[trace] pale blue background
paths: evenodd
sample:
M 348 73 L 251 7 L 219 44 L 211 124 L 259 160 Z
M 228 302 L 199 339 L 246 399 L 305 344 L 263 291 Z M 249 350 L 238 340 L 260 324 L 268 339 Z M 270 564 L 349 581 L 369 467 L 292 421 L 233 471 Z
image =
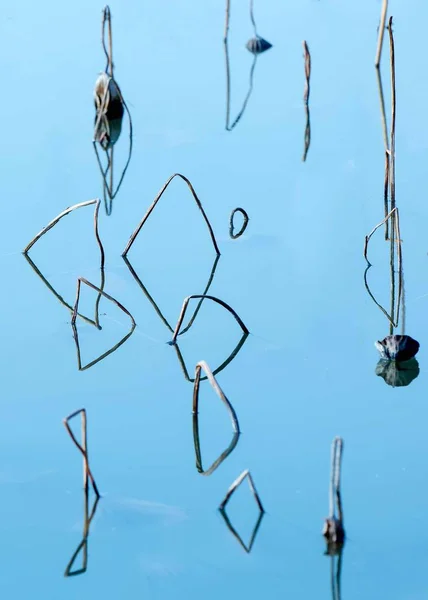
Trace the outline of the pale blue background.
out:
M 100 229 L 107 253 L 106 289 L 133 313 L 139 328 L 121 349 L 88 371 L 78 373 L 69 315 L 31 270 L 19 253 L 36 233 L 65 207 L 101 195 L 101 183 L 92 149 L 93 83 L 105 62 L 100 43 L 101 5 L 93 0 L 70 2 L 3 2 L 0 23 L 0 64 L 3 85 L 1 238 L 2 402 L 0 425 L 0 589 L 2 596 L 17 599 L 154 598 L 330 598 L 329 559 L 323 555 L 322 520 L 326 516 L 330 445 L 335 434 L 345 437 L 343 492 L 348 539 L 343 557 L 342 598 L 425 599 L 428 582 L 428 520 L 426 355 L 428 294 L 426 173 L 428 142 L 425 38 L 427 2 L 389 2 L 395 23 L 397 83 L 397 202 L 400 206 L 407 302 L 407 332 L 420 341 L 420 376 L 407 388 L 391 389 L 374 372 L 378 357 L 372 342 L 388 334 L 388 323 L 363 289 L 363 238 L 383 216 L 383 144 L 374 66 L 380 1 L 344 2 L 340 0 L 265 0 L 254 3 L 259 31 L 274 47 L 257 61 L 254 91 L 242 120 L 231 134 L 225 131 L 224 2 L 217 0 L 124 1 L 112 3 L 115 73 L 134 118 L 134 155 L 110 219 L 101 212 Z M 195 470 L 191 415 L 192 387 L 183 377 L 168 333 L 119 257 L 129 237 L 164 181 L 177 170 L 191 179 L 212 222 L 222 253 L 211 292 L 234 306 L 252 333 L 239 355 L 217 378 L 238 412 L 243 433 L 234 454 L 210 477 L 204 478 Z M 174 182 L 131 251 L 130 260 L 172 325 L 177 319 L 184 296 L 203 291 L 214 257 L 208 235 L 182 181 Z M 31 251 L 34 262 L 71 304 L 77 275 L 99 283 L 98 256 L 91 229 L 90 207 L 65 219 Z M 92 467 L 103 495 L 90 532 L 88 573 L 68 580 L 62 575 L 82 535 L 81 462 L 61 423 L 63 417 L 84 405 L 88 412 Z M 245 468 L 250 468 L 267 511 L 251 554 L 245 555 L 215 510 L 231 482 Z M 193 328 L 179 343 L 191 374 L 198 359 L 217 367 L 239 340 L 239 329 L 228 313 L 205 303 Z M 244 47 L 252 31 L 247 2 L 232 0 L 230 35 L 233 120 L 245 95 L 252 57 Z M 231 434 L 226 412 L 206 385 L 201 392 L 201 442 L 205 466 L 228 444 Z M 106 301 L 101 302 L 103 332 L 78 323 L 84 361 L 96 357 L 126 333 L 129 321 Z M 311 109 L 312 145 L 303 165 L 303 38 L 312 50 Z M 384 302 L 388 297 L 387 249 L 380 234 L 372 246 L 371 283 Z M 230 504 L 230 516 L 246 540 L 258 515 L 244 486 Z M 238 205 L 251 215 L 247 232 L 239 241 L 228 239 L 228 214 Z M 388 40 L 386 36 L 383 67 L 386 101 L 389 112 Z M 93 311 L 94 294 L 85 289 L 81 306 Z M 126 130 L 119 143 L 126 149 Z

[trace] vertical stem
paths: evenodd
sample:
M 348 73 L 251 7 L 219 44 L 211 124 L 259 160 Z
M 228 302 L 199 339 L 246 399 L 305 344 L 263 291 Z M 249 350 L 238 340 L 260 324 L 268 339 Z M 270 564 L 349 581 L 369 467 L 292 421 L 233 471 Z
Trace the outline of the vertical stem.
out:
M 86 412 L 84 409 L 81 414 L 81 427 L 82 445 L 84 460 L 83 479 L 85 492 L 89 491 L 88 490 L 88 471 L 89 473 L 88 464 L 88 460 L 87 437 L 87 429 Z
M 385 152 L 385 167 L 384 190 L 384 201 L 385 223 L 385 240 L 389 240 L 389 221 L 387 217 L 390 211 L 389 206 L 389 154 L 387 149 Z
M 390 54 L 391 84 L 391 121 L 390 144 L 390 191 L 391 209 L 395 208 L 396 204 L 395 197 L 395 136 L 396 114 L 396 93 L 395 70 L 395 55 L 394 40 L 392 28 L 393 22 L 393 17 L 391 16 L 389 20 L 389 24 Z
M 259 37 L 257 31 L 256 23 L 254 17 L 254 0 L 250 0 L 250 18 L 254 29 L 254 33 L 256 38 Z
M 378 42 L 375 60 L 375 67 L 378 68 L 380 64 L 382 50 L 384 33 L 388 4 L 388 0 L 383 0 L 383 2 L 379 27 L 379 31 Z

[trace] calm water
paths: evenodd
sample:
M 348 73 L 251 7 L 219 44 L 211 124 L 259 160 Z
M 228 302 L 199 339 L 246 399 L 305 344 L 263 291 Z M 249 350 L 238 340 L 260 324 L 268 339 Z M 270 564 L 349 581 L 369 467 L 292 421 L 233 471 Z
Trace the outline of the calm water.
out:
M 425 599 L 428 582 L 428 508 L 426 367 L 428 289 L 425 178 L 428 143 L 425 113 L 428 97 L 423 41 L 428 8 L 425 2 L 389 2 L 395 25 L 397 81 L 397 203 L 400 208 L 407 310 L 406 332 L 420 341 L 420 375 L 407 387 L 393 389 L 374 373 L 378 358 L 373 342 L 389 334 L 388 322 L 364 289 L 363 237 L 382 219 L 384 153 L 374 66 L 381 0 L 344 3 L 338 0 L 262 1 L 254 3 L 258 30 L 274 47 L 256 60 L 253 93 L 241 120 L 232 132 L 225 131 L 226 81 L 223 44 L 224 2 L 215 0 L 112 3 L 115 73 L 134 120 L 134 153 L 111 217 L 100 211 L 100 231 L 106 251 L 105 289 L 133 314 L 138 328 L 119 350 L 85 371 L 79 371 L 69 314 L 20 254 L 34 235 L 65 207 L 102 195 L 102 185 L 91 142 L 93 130 L 93 83 L 106 64 L 100 41 L 101 4 L 79 0 L 73 4 L 23 1 L 2 5 L 0 62 L 3 76 L 1 265 L 2 363 L 0 585 L 4 597 L 52 600 L 83 598 L 267 598 L 331 598 L 330 567 L 321 530 L 328 508 L 330 441 L 338 434 L 346 440 L 342 489 L 348 537 L 342 559 L 342 598 Z M 252 333 L 217 379 L 237 411 L 242 431 L 236 450 L 209 478 L 200 475 L 195 466 L 192 425 L 192 385 L 184 376 L 168 330 L 120 257 L 127 240 L 166 179 L 177 171 L 190 178 L 215 230 L 221 253 L 209 292 L 232 305 Z M 203 293 L 216 257 L 207 230 L 184 182 L 173 181 L 129 253 L 132 267 L 172 328 L 176 324 L 184 296 Z M 30 251 L 33 262 L 66 302 L 73 305 L 78 275 L 100 285 L 99 255 L 93 233 L 91 206 L 66 217 Z M 215 369 L 233 352 L 242 335 L 233 317 L 217 305 L 205 301 L 192 328 L 180 338 L 180 349 L 190 378 L 197 361 L 204 359 Z M 102 494 L 89 532 L 87 573 L 65 579 L 64 572 L 83 535 L 82 461 L 61 423 L 64 417 L 83 406 L 87 409 L 91 465 Z M 245 553 L 216 510 L 233 479 L 249 467 L 266 509 L 250 554 Z M 246 2 L 232 0 L 229 43 L 231 67 L 231 121 L 236 118 L 246 94 L 253 57 L 244 47 L 253 32 Z M 228 415 L 210 387 L 201 383 L 200 440 L 206 469 L 232 441 Z M 104 298 L 100 304 L 101 331 L 77 320 L 83 364 L 88 364 L 129 332 L 129 318 Z M 247 544 L 259 515 L 245 482 L 227 506 L 230 521 Z M 371 247 L 370 285 L 381 302 L 389 303 L 388 251 L 380 230 Z M 302 163 L 304 118 L 302 39 L 306 39 L 312 54 L 311 107 L 312 140 L 306 163 Z M 246 209 L 251 219 L 244 236 L 234 242 L 229 236 L 229 214 L 238 205 Z M 83 288 L 80 310 L 93 319 L 96 292 Z M 382 70 L 389 115 L 388 40 L 385 36 Z M 126 159 L 127 132 L 125 125 L 116 150 L 118 165 Z

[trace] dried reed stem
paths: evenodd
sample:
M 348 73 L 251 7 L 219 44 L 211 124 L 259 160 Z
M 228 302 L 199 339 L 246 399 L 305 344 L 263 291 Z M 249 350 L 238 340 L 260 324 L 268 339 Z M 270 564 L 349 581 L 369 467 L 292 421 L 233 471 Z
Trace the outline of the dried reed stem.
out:
M 372 230 L 365 238 L 364 253 L 364 257 L 369 265 L 371 265 L 367 255 L 368 251 L 368 245 L 371 238 L 376 231 L 389 219 L 395 214 L 398 218 L 395 219 L 394 222 L 395 231 L 399 231 L 399 224 L 398 207 L 394 207 L 388 214 L 380 223 L 375 226 Z M 400 263 L 401 261 L 401 246 L 399 251 L 400 257 Z M 399 236 L 397 241 L 401 243 L 401 238 L 400 240 Z
M 204 476 L 208 476 L 212 474 L 234 450 L 239 440 L 240 433 L 234 433 L 230 444 L 212 464 L 208 469 L 204 470 L 202 462 L 199 433 L 199 425 L 198 414 L 193 414 L 193 433 L 196 462 L 196 467 L 199 473 Z
M 184 299 L 182 307 L 176 327 L 174 331 L 172 341 L 171 339 L 170 346 L 175 344 L 181 328 L 183 320 L 187 310 L 188 305 L 191 299 L 197 299 L 202 298 L 211 300 L 219 304 L 229 311 L 233 315 L 240 326 L 244 333 L 249 334 L 249 331 L 239 316 L 230 305 L 219 299 L 215 297 L 208 295 L 191 295 Z
M 389 158 L 389 152 L 385 150 L 385 165 L 384 188 L 384 213 L 386 218 L 389 212 L 389 167 L 390 163 Z M 386 219 L 385 224 L 385 240 L 389 240 L 389 221 L 390 220 Z
M 127 255 L 135 240 L 142 228 L 158 202 L 173 179 L 177 177 L 181 178 L 188 186 L 195 201 L 201 213 L 208 228 L 214 248 L 217 254 L 220 255 L 220 251 L 217 244 L 213 230 L 207 216 L 197 195 L 191 183 L 183 174 L 176 173 L 170 177 L 159 192 L 131 237 L 122 254 L 123 258 Z
M 82 408 L 71 414 L 63 420 L 63 422 L 73 442 L 81 453 L 82 453 L 84 461 L 84 489 L 88 490 L 88 476 L 92 484 L 94 492 L 98 498 L 100 495 L 89 465 L 89 461 L 87 443 L 87 427 L 86 410 Z M 79 444 L 69 425 L 69 421 L 79 414 L 81 414 L 82 426 L 82 444 Z
M 113 77 L 113 69 L 114 67 L 113 62 L 112 39 L 111 14 L 108 4 L 103 10 L 102 27 L 102 31 L 101 35 L 103 48 L 106 55 L 107 61 L 105 72 L 111 77 Z M 105 39 L 105 30 L 106 22 L 108 25 L 108 49 L 106 48 Z
M 197 363 L 195 371 L 195 379 L 193 395 L 193 407 L 192 412 L 197 415 L 199 411 L 199 391 L 201 370 L 204 371 L 211 386 L 228 410 L 231 420 L 233 429 L 235 433 L 240 433 L 239 422 L 235 410 L 219 385 L 208 364 L 204 360 Z
M 34 237 L 30 243 L 26 247 L 22 253 L 27 254 L 34 244 L 44 235 L 58 223 L 61 219 L 69 214 L 76 209 L 91 205 L 95 205 L 94 216 L 94 229 L 95 235 L 101 254 L 101 268 L 104 268 L 105 257 L 104 250 L 99 234 L 98 227 L 98 220 L 99 208 L 101 201 L 98 199 L 94 199 L 89 201 L 83 202 L 67 208 L 54 219 Z
M 389 27 L 388 25 L 390 44 L 390 59 L 391 81 L 391 120 L 390 143 L 390 194 L 391 208 L 394 209 L 396 205 L 395 192 L 395 137 L 396 115 L 396 92 L 395 69 L 395 59 L 394 40 L 392 27 L 393 23 L 393 17 L 391 16 L 389 20 Z
M 71 321 L 72 329 L 77 351 L 78 367 L 80 371 L 87 370 L 114 352 L 127 341 L 134 331 L 136 326 L 136 323 L 132 315 L 121 303 L 104 291 L 101 287 L 99 288 L 84 278 L 80 276 L 77 281 L 77 285 L 76 298 Z M 86 284 L 98 293 L 98 296 L 96 304 L 98 310 L 100 298 L 102 296 L 113 303 L 131 319 L 131 329 L 120 341 L 107 351 L 86 365 L 82 367 L 80 348 L 76 324 L 75 324 L 78 312 L 78 307 L 80 298 L 81 284 L 82 283 Z
M 254 12 L 254 0 L 250 0 L 249 13 L 250 11 L 250 18 L 253 26 L 254 32 L 255 37 L 259 37 L 257 32 L 256 21 L 255 23 Z
M 331 452 L 331 472 L 329 496 L 329 507 L 330 509 L 329 518 L 336 518 L 336 512 L 335 508 L 337 508 L 337 517 L 343 524 L 343 514 L 341 502 L 341 493 L 340 489 L 341 481 L 341 470 L 343 446 L 343 441 L 341 437 L 337 437 L 333 440 Z
M 389 153 L 389 147 L 388 130 L 386 116 L 385 103 L 381 73 L 380 69 L 376 69 L 376 77 L 377 81 L 379 98 L 381 115 L 381 120 L 383 136 L 384 141 L 385 151 Z
M 230 216 L 229 225 L 229 234 L 232 239 L 237 239 L 242 236 L 246 229 L 248 225 L 249 219 L 247 212 L 242 208 L 238 207 L 233 210 Z M 241 213 L 244 219 L 241 228 L 237 234 L 234 233 L 234 217 L 237 212 Z
M 379 68 L 380 63 L 383 44 L 384 33 L 387 13 L 388 5 L 388 0 L 383 0 L 379 27 L 379 31 L 377 48 L 375 60 L 375 68 Z
M 304 59 L 305 78 L 304 101 L 304 106 L 306 117 L 306 121 L 304 139 L 304 151 L 302 159 L 305 163 L 311 140 L 310 113 L 309 106 L 310 87 L 311 65 L 311 57 L 308 46 L 306 41 L 303 41 Z
M 226 494 L 219 508 L 220 512 L 224 510 L 232 495 L 241 484 L 245 478 L 248 478 L 249 486 L 252 493 L 260 511 L 261 512 L 265 512 L 259 496 L 254 483 L 253 479 L 249 470 L 243 471 L 239 477 L 233 482 Z

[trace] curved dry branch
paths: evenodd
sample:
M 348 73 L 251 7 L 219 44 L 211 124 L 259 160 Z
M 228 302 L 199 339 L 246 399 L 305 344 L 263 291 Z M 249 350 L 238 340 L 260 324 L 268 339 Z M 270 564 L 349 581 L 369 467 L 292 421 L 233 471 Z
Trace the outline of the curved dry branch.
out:
M 73 335 L 76 345 L 78 364 L 78 368 L 80 371 L 87 370 L 114 352 L 127 341 L 134 331 L 136 326 L 136 323 L 132 315 L 121 303 L 104 291 L 101 287 L 99 288 L 84 278 L 80 276 L 77 281 L 77 287 L 76 298 L 71 323 L 73 331 Z M 131 329 L 120 341 L 107 351 L 86 365 L 82 367 L 80 348 L 77 329 L 75 322 L 76 322 L 78 306 L 80 298 L 81 283 L 86 284 L 98 293 L 98 297 L 96 303 L 98 315 L 98 308 L 101 296 L 112 302 L 131 319 Z
M 234 481 L 228 490 L 219 508 L 220 511 L 224 511 L 226 506 L 230 499 L 233 494 L 236 490 L 246 478 L 248 479 L 249 487 L 261 513 L 265 512 L 259 496 L 255 486 L 254 481 L 249 470 L 247 469 L 241 473 L 239 477 Z
M 303 41 L 304 58 L 305 78 L 304 102 L 304 106 L 306 117 L 305 131 L 304 138 L 304 152 L 302 160 L 305 162 L 307 157 L 311 139 L 310 113 L 309 106 L 310 87 L 311 65 L 311 57 L 308 46 L 306 41 Z
M 188 305 L 191 299 L 208 299 L 213 301 L 219 304 L 229 311 L 235 318 L 242 330 L 245 334 L 249 334 L 249 331 L 239 316 L 233 308 L 229 305 L 223 301 L 215 297 L 208 295 L 191 295 L 184 299 L 181 311 L 179 317 L 170 345 L 174 345 L 175 344 L 181 328 L 183 320 L 187 310 Z
M 208 469 L 204 470 L 202 462 L 202 457 L 200 445 L 199 430 L 199 423 L 197 415 L 193 415 L 193 433 L 196 462 L 197 471 L 202 475 L 207 476 L 211 475 L 226 459 L 233 451 L 237 445 L 241 433 L 235 432 L 229 445 L 211 465 Z
M 111 12 L 108 4 L 103 10 L 102 25 L 102 29 L 101 36 L 103 49 L 105 53 L 107 61 L 105 72 L 111 77 L 113 77 L 113 72 L 114 66 L 113 62 L 112 39 Z M 107 34 L 108 36 L 108 50 L 105 42 L 106 33 L 105 35 L 106 22 L 108 26 Z
M 369 265 L 372 266 L 368 258 L 368 248 L 369 242 L 374 233 L 384 224 L 390 219 L 393 221 L 393 225 L 397 238 L 398 249 L 399 267 L 401 271 L 401 242 L 400 233 L 399 212 L 397 207 L 394 207 L 382 221 L 374 227 L 370 233 L 365 237 L 364 253 L 364 257 Z
M 198 207 L 201 212 L 210 234 L 213 245 L 217 255 L 220 255 L 220 251 L 218 247 L 217 242 L 212 227 L 200 201 L 189 179 L 188 179 L 183 175 L 179 173 L 175 173 L 166 182 L 159 192 L 136 229 L 130 238 L 130 239 L 122 254 L 123 257 L 126 257 L 136 238 L 158 202 L 171 182 L 175 177 L 179 177 L 187 184 Z
M 242 236 L 246 229 L 248 225 L 249 219 L 247 212 L 243 208 L 237 207 L 232 212 L 230 216 L 229 225 L 229 234 L 232 239 L 237 239 Z M 243 217 L 243 223 L 240 230 L 235 235 L 234 230 L 234 218 L 236 213 L 239 212 Z
M 84 477 L 84 489 L 88 491 L 88 476 L 92 484 L 94 492 L 98 498 L 100 495 L 89 465 L 87 438 L 87 423 L 86 410 L 83 408 L 74 412 L 64 419 L 63 422 L 73 442 L 83 456 L 83 463 L 84 467 L 83 471 Z M 82 445 L 78 442 L 70 427 L 69 421 L 77 415 L 81 413 L 82 441 Z
M 80 208 L 91 205 L 95 205 L 94 216 L 94 229 L 95 235 L 101 254 L 101 268 L 104 268 L 105 257 L 104 250 L 99 234 L 98 227 L 98 220 L 99 208 L 101 201 L 98 199 L 91 200 L 80 203 L 67 208 L 51 221 L 33 238 L 23 251 L 23 254 L 27 254 L 36 242 L 59 222 L 64 217 L 71 213 L 73 211 Z

